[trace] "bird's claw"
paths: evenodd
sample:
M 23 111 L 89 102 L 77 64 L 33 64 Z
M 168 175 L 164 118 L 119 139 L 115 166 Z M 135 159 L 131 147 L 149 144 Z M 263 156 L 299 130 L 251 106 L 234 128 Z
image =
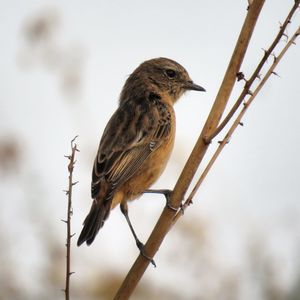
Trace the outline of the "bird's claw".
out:
M 171 195 L 173 191 L 168 189 L 161 189 L 157 190 L 147 189 L 149 190 L 145 190 L 144 193 L 154 193 L 163 194 L 165 196 L 166 200 L 166 206 L 171 210 L 177 212 L 179 209 L 183 215 L 184 212 L 184 208 L 182 202 L 180 205 L 178 209 L 170 204 Z
M 154 267 L 156 267 L 156 263 L 155 263 L 154 259 L 145 254 L 144 249 L 144 244 L 138 240 L 137 239 L 136 244 L 137 246 L 140 251 L 140 254 L 148 260 L 149 260 Z
M 184 208 L 182 203 L 179 204 L 181 205 L 177 208 L 171 205 L 170 203 L 170 199 L 172 192 L 171 190 L 166 190 L 166 192 L 164 194 L 166 198 L 166 206 L 173 211 L 178 212 L 179 209 L 183 216 L 184 213 Z

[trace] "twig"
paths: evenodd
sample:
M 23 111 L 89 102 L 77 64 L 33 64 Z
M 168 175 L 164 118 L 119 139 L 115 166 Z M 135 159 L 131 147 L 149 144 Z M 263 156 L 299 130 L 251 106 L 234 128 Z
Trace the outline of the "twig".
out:
M 71 218 L 73 213 L 72 208 L 72 194 L 73 186 L 77 184 L 79 182 L 73 182 L 73 174 L 74 166 L 76 162 L 75 157 L 75 153 L 79 151 L 75 142 L 75 141 L 78 136 L 75 136 L 73 140 L 72 138 L 71 145 L 71 155 L 64 156 L 69 160 L 68 169 L 69 174 L 68 179 L 68 190 L 63 191 L 67 194 L 68 199 L 67 216 L 67 220 L 61 220 L 67 225 L 66 252 L 66 263 L 65 286 L 65 290 L 64 288 L 65 295 L 65 299 L 68 300 L 70 299 L 70 277 L 74 272 L 70 272 L 71 254 L 71 239 L 74 235 L 75 234 L 71 234 Z
M 292 16 L 299 7 L 300 0 L 296 0 L 294 4 L 286 18 L 284 22 L 280 27 L 279 31 L 273 42 L 268 49 L 269 50 L 264 50 L 264 54 L 260 62 L 255 70 L 249 80 L 245 80 L 245 85 L 241 93 L 236 102 L 231 109 L 227 115 L 214 132 L 209 136 L 205 138 L 207 143 L 210 143 L 214 137 L 218 135 L 228 123 L 239 107 L 242 103 L 244 98 L 249 94 L 251 94 L 250 89 L 255 79 L 260 78 L 260 73 L 264 65 L 268 59 L 272 54 L 274 49 L 278 44 L 280 40 L 283 36 L 287 36 L 285 32 L 287 26 L 291 21 Z M 244 75 L 240 72 L 236 74 L 238 77 L 242 75 L 242 80 Z
M 220 143 L 217 149 L 204 170 L 186 201 L 184 203 L 182 208 L 184 209 L 192 203 L 192 200 L 195 194 L 206 177 L 209 171 L 225 146 L 231 138 L 232 135 L 238 126 L 242 124 L 241 121 L 244 115 L 255 98 L 261 89 L 272 74 L 276 74 L 274 70 L 286 52 L 290 47 L 290 46 L 294 44 L 296 39 L 300 34 L 300 27 L 299 27 L 283 49 L 281 51 L 279 55 L 276 58 L 275 57 L 271 66 L 260 82 L 251 96 L 244 104 L 243 108 L 228 131 L 224 139 Z M 182 214 L 181 213 L 177 213 L 174 219 L 174 224 Z
M 171 207 L 179 207 L 182 200 L 201 161 L 209 145 L 204 142 L 204 137 L 209 135 L 214 132 L 223 113 L 234 84 L 235 83 L 236 75 L 239 71 L 242 62 L 260 12 L 265 0 L 254 0 L 249 7 L 248 11 L 231 59 L 218 94 L 208 118 L 195 146 L 176 184 L 170 200 Z M 172 225 L 172 221 L 176 213 L 172 210 L 166 207 L 163 211 L 144 248 L 144 252 L 150 257 L 154 256 L 162 242 Z M 120 299 L 125 300 L 129 298 L 148 266 L 150 261 L 140 254 L 123 282 L 114 299 Z

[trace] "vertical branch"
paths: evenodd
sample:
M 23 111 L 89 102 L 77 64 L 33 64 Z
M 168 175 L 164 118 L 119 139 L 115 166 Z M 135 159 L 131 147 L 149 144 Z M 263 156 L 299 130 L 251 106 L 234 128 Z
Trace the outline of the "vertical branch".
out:
M 205 138 L 214 132 L 221 118 L 232 90 L 251 37 L 257 20 L 265 0 L 253 0 L 248 9 L 248 12 L 246 17 L 237 42 L 218 94 L 208 118 L 195 146 L 176 184 L 170 200 L 170 205 L 174 207 L 179 207 L 182 200 L 200 163 L 204 156 L 209 145 L 205 142 Z M 172 225 L 172 221 L 176 212 L 166 208 L 163 211 L 144 248 L 145 252 L 149 257 L 153 257 L 158 250 L 160 246 Z M 145 259 L 141 254 L 139 256 L 130 270 L 114 298 L 115 300 L 120 299 L 124 300 L 128 299 L 133 292 L 136 286 L 140 280 L 149 264 L 149 260 Z
M 69 160 L 68 169 L 69 174 L 68 179 L 68 190 L 63 191 L 67 194 L 68 199 L 67 214 L 67 220 L 62 220 L 67 226 L 66 250 L 66 262 L 65 285 L 65 290 L 64 288 L 65 295 L 65 299 L 68 300 L 70 299 L 70 276 L 75 272 L 71 272 L 70 267 L 71 269 L 71 239 L 74 235 L 75 234 L 71 234 L 71 218 L 73 213 L 72 206 L 72 192 L 73 186 L 77 184 L 79 182 L 73 182 L 73 173 L 75 162 L 76 164 L 75 155 L 76 151 L 78 152 L 77 144 L 75 143 L 74 142 L 77 137 L 76 135 L 73 140 L 71 142 L 71 155 L 64 156 Z

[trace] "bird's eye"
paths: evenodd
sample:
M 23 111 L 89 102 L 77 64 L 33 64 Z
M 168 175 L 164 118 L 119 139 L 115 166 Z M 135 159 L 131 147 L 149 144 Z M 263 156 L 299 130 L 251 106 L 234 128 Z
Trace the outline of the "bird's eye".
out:
M 166 71 L 165 71 L 167 76 L 172 79 L 176 77 L 176 72 L 174 70 L 170 69 L 166 69 Z

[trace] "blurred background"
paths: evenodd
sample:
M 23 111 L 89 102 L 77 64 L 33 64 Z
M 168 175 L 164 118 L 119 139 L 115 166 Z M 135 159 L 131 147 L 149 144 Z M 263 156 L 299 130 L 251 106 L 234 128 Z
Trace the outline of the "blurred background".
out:
M 0 244 L 0 299 L 63 299 L 66 226 L 60 220 L 66 218 L 67 199 L 62 190 L 67 188 L 67 160 L 63 156 L 70 153 L 70 141 L 76 134 L 79 150 L 73 179 L 80 182 L 74 187 L 72 229 L 75 234 L 72 249 L 71 299 L 110 299 L 138 255 L 137 249 L 125 220 L 118 208 L 114 210 L 92 246 L 75 247 L 75 243 L 83 221 L 91 205 L 90 184 L 92 165 L 104 127 L 117 106 L 119 93 L 128 75 L 144 60 L 160 56 L 172 58 L 182 64 L 195 82 L 205 87 L 206 93 L 187 93 L 176 106 L 177 120 L 177 138 L 174 151 L 167 169 L 154 188 L 172 188 L 176 181 L 205 121 L 221 82 L 246 13 L 248 1 L 133 1 L 87 1 L 1 0 L 0 109 Z M 300 49 L 298 45 L 291 48 L 276 70 L 279 76 L 273 76 L 259 95 L 232 139 L 216 163 L 194 200 L 193 204 L 168 235 L 155 258 L 158 268 L 148 268 L 132 299 L 202 299 L 246 299 L 300 299 L 300 140 L 300 84 Z M 249 77 L 278 30 L 294 1 L 266 1 L 242 67 L 245 77 Z M 146 241 L 165 204 L 164 198 L 159 195 L 146 195 L 130 204 L 130 216 L 141 240 Z M 300 21 L 298 12 L 288 28 L 288 34 L 292 34 Z M 232 94 L 231 105 L 244 85 L 239 82 Z M 209 155 L 217 145 L 217 139 L 210 148 Z M 286 45 L 283 38 L 279 47 Z

